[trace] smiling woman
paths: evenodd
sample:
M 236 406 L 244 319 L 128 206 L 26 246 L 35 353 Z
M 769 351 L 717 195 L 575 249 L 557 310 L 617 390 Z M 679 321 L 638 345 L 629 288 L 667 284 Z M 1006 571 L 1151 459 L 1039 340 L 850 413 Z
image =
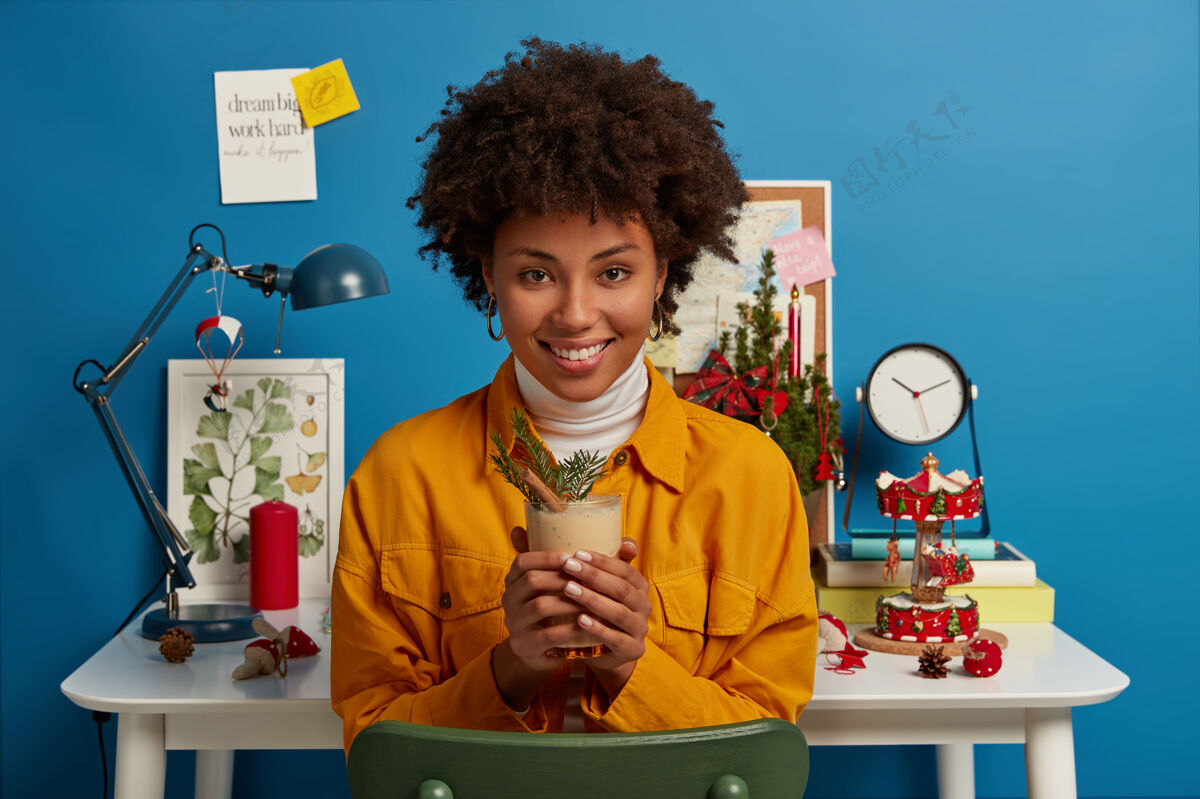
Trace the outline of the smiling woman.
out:
M 632 62 L 590 46 L 562 46 L 531 40 L 472 88 L 452 91 L 438 123 L 420 189 L 410 200 L 430 238 L 423 248 L 437 267 L 447 261 L 467 300 L 487 314 L 487 331 L 513 351 L 488 387 L 394 427 L 377 441 L 351 479 L 345 497 L 333 600 L 339 633 L 333 639 L 332 698 L 344 722 L 347 750 L 358 731 L 377 720 L 396 719 L 443 726 L 540 732 L 650 730 L 704 726 L 771 716 L 794 720 L 811 697 L 816 641 L 816 614 L 803 509 L 793 472 L 778 447 L 754 428 L 679 399 L 643 356 L 645 339 L 663 332 L 703 250 L 732 259 L 727 231 L 747 196 L 705 101 L 664 74 L 652 56 Z M 621 496 L 624 538 L 618 551 L 529 551 L 523 500 L 532 495 L 562 509 L 569 498 L 547 488 L 579 452 L 605 469 L 593 490 Z M 538 461 L 517 491 L 487 463 Z M 557 655 L 582 629 L 597 643 L 566 665 Z M 515 436 L 509 418 L 527 420 Z

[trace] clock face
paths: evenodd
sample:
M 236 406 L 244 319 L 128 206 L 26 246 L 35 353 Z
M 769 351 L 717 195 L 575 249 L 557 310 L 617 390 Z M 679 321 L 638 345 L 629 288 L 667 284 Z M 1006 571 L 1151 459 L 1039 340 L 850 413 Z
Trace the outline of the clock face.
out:
M 867 380 L 865 401 L 872 420 L 889 437 L 906 444 L 924 444 L 944 438 L 960 423 L 966 411 L 968 384 L 962 369 L 955 359 L 939 348 L 924 344 L 905 344 L 884 354 L 872 369 Z

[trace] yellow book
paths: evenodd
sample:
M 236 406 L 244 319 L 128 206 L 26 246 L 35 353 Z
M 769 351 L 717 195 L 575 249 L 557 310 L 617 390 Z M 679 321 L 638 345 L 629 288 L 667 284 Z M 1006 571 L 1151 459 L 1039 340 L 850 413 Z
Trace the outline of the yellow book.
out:
M 1054 589 L 1039 578 L 1034 586 L 1018 587 L 974 587 L 970 584 L 955 586 L 946 590 L 947 595 L 968 595 L 978 603 L 981 624 L 1012 622 L 1052 622 L 1054 618 Z M 845 623 L 872 623 L 875 619 L 875 600 L 882 595 L 890 595 L 906 591 L 906 585 L 894 589 L 873 587 L 828 587 L 814 574 L 819 609 L 832 614 Z

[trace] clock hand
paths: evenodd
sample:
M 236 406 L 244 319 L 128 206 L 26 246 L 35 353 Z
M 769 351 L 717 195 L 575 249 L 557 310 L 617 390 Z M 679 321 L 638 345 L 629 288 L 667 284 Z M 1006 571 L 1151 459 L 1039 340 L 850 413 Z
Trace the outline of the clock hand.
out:
M 928 388 L 919 393 L 923 394 L 948 383 L 952 381 L 949 379 L 942 381 L 942 382 Z
M 919 397 L 915 391 L 914 393 L 914 398 L 920 412 L 925 431 L 927 434 L 929 431 L 929 427 L 922 404 Z
M 890 378 L 907 391 L 911 393 L 916 403 L 921 416 L 925 432 L 929 433 L 929 427 L 922 404 L 920 400 L 920 392 L 915 391 L 910 388 L 894 377 Z

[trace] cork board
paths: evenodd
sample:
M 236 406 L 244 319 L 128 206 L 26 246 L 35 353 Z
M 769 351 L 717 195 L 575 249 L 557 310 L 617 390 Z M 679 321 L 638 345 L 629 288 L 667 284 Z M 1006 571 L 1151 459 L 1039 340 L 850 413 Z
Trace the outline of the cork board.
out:
M 747 181 L 746 185 L 752 202 L 799 200 L 801 212 L 801 228 L 816 226 L 820 229 L 832 253 L 832 240 L 830 206 L 831 186 L 830 181 Z M 832 292 L 831 279 L 804 286 L 804 293 L 814 298 L 816 304 L 814 347 L 815 353 L 827 353 L 826 369 L 829 380 L 833 380 L 832 313 Z M 824 488 L 805 498 L 806 514 L 809 520 L 810 547 L 832 540 L 834 526 L 832 484 L 826 483 Z M 680 396 L 695 378 L 695 373 L 676 373 L 674 375 L 674 388 Z
M 787 186 L 757 184 L 751 181 L 748 186 L 752 201 L 799 200 L 801 205 L 801 228 L 816 226 L 820 228 L 825 241 L 831 245 L 829 232 L 827 228 L 827 204 L 828 184 Z M 830 281 L 826 280 L 804 287 L 803 292 L 816 298 L 816 321 L 815 352 L 831 354 L 828 340 L 826 296 Z M 831 368 L 827 373 L 832 377 Z

